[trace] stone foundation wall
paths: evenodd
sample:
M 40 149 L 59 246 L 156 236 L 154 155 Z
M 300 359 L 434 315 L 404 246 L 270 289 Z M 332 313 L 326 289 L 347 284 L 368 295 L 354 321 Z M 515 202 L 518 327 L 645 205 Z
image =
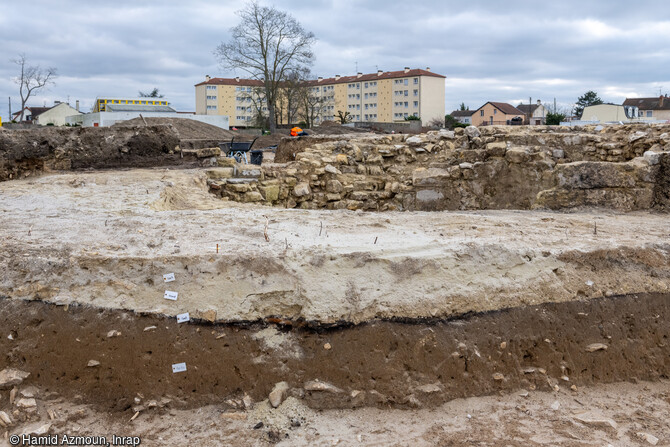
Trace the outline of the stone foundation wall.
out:
M 443 130 L 415 136 L 391 135 L 342 138 L 338 137 L 304 138 L 287 142 L 291 147 L 280 147 L 278 153 L 291 154 L 295 161 L 263 165 L 262 169 L 230 165 L 229 161 L 221 160 L 222 167 L 209 171 L 211 191 L 225 199 L 307 209 L 417 210 L 518 209 L 545 208 L 560 209 L 584 206 L 609 208 L 627 211 L 653 208 L 668 209 L 670 126 L 617 126 L 598 131 L 592 128 L 535 128 L 487 127 L 480 129 L 472 126 L 452 132 Z

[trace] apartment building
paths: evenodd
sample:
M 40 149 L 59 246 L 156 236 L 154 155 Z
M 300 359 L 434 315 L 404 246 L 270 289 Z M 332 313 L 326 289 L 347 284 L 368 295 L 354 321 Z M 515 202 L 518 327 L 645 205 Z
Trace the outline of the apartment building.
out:
M 380 70 L 376 73 L 368 74 L 359 73 L 353 76 L 338 76 L 307 81 L 311 98 L 308 112 L 302 109 L 301 113 L 309 113 L 313 118 L 313 122 L 317 124 L 326 120 L 335 120 L 338 111 L 349 112 L 353 122 L 399 122 L 410 116 L 420 117 L 424 123 L 436 118 L 443 120 L 445 113 L 445 76 L 432 72 L 428 69 L 411 69 L 405 66 L 404 70 L 387 72 Z M 237 78 L 211 78 L 207 76 L 205 81 L 195 85 L 196 93 L 196 114 L 219 115 L 229 115 L 231 126 L 249 126 L 253 121 L 256 110 L 252 93 L 254 87 L 262 87 L 262 81 Z

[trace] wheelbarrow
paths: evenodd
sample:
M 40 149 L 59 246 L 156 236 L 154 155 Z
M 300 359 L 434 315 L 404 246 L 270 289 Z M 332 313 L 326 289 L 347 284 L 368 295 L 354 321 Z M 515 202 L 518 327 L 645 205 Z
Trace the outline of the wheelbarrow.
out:
M 257 138 L 250 142 L 235 142 L 233 137 L 230 142 L 220 142 L 219 146 L 223 154 L 227 157 L 233 158 L 239 163 L 243 160 L 248 164 L 247 154 L 251 149 Z

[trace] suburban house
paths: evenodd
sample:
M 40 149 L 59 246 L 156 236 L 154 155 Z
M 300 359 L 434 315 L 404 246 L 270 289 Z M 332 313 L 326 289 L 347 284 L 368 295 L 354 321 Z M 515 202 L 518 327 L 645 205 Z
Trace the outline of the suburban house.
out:
M 66 119 L 68 116 L 83 115 L 78 109 L 78 100 L 77 103 L 77 108 L 71 107 L 68 103 L 56 101 L 54 106 L 37 116 L 36 123 L 40 125 L 47 125 L 62 126 L 68 123 Z
M 64 126 L 67 122 L 66 117 L 73 115 L 82 115 L 78 110 L 78 100 L 77 103 L 77 108 L 73 108 L 66 102 L 55 101 L 53 107 L 26 107 L 24 110 L 24 115 L 21 122 L 40 125 Z M 13 119 L 18 121 L 21 111 L 20 111 L 13 114 Z
M 540 100 L 537 100 L 537 104 L 521 104 L 516 108 L 525 114 L 525 123 L 531 125 L 542 125 L 546 124 L 546 117 L 548 113 L 548 109 L 544 107 Z
M 472 124 L 471 119 L 474 112 L 475 111 L 467 110 L 453 110 L 450 115 L 454 118 L 454 119 L 460 123 L 469 125 Z
M 520 110 L 508 103 L 494 102 L 487 102 L 473 113 L 471 121 L 472 125 L 478 126 L 493 125 L 518 125 L 523 124 L 525 114 Z
M 635 107 L 628 107 L 621 105 L 607 103 L 584 107 L 581 118 L 582 121 L 588 121 L 605 123 L 612 122 L 637 121 L 641 120 L 637 116 Z
M 431 72 L 429 68 L 423 69 L 411 69 L 405 66 L 404 70 L 394 71 L 379 71 L 369 74 L 358 73 L 352 76 L 336 76 L 325 79 L 321 77 L 306 82 L 310 98 L 310 110 L 301 110 L 297 113 L 289 113 L 286 109 L 287 105 L 277 104 L 277 124 L 291 124 L 300 120 L 308 113 L 315 125 L 327 120 L 335 120 L 339 111 L 348 112 L 353 122 L 375 122 L 386 123 L 401 122 L 411 116 L 418 117 L 425 123 L 435 119 L 444 120 L 445 110 L 445 76 Z M 264 84 L 259 80 L 235 78 L 211 78 L 207 75 L 204 81 L 195 85 L 196 113 L 202 115 L 229 115 L 231 125 L 244 127 L 253 126 L 260 107 L 262 113 L 267 113 L 267 106 L 257 93 L 258 88 Z
M 638 117 L 653 120 L 665 121 L 670 120 L 670 99 L 667 95 L 663 96 L 648 98 L 626 98 L 622 106 L 637 107 L 638 111 Z
M 21 123 L 33 123 L 37 118 L 41 114 L 45 112 L 51 108 L 48 107 L 25 107 L 23 110 L 24 114 Z M 12 115 L 12 120 L 18 121 L 22 112 L 20 110 Z

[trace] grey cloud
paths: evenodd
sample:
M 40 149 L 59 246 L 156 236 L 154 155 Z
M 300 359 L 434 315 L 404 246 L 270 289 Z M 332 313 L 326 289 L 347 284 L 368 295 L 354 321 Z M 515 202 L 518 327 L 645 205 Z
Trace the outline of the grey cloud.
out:
M 313 72 L 321 76 L 354 74 L 357 62 L 359 71 L 394 70 L 407 66 L 431 69 L 447 76 L 446 108 L 449 112 L 463 101 L 474 109 L 487 101 L 526 101 L 529 96 L 568 105 L 588 89 L 597 90 L 606 101 L 620 102 L 626 94 L 657 95 L 659 85 L 670 91 L 670 76 L 667 71 L 670 52 L 664 45 L 670 38 L 670 25 L 656 1 L 597 0 L 532 3 L 523 0 L 464 2 L 437 0 L 408 3 L 397 0 L 346 1 L 320 0 L 309 2 L 290 0 L 275 4 L 290 13 L 318 37 Z M 214 47 L 228 38 L 230 28 L 238 22 L 234 11 L 244 6 L 238 2 L 188 1 L 169 0 L 158 2 L 121 0 L 112 2 L 51 1 L 39 0 L 22 5 L 15 2 L 5 7 L 0 17 L 0 114 L 7 120 L 7 96 L 11 96 L 16 111 L 19 93 L 11 80 L 17 69 L 8 61 L 24 51 L 33 64 L 57 67 L 60 75 L 56 86 L 34 98 L 33 104 L 70 97 L 91 105 L 97 95 L 135 96 L 137 91 L 158 87 L 179 110 L 194 110 L 194 84 L 203 80 L 205 75 L 226 76 L 237 74 L 221 71 L 213 54 Z

